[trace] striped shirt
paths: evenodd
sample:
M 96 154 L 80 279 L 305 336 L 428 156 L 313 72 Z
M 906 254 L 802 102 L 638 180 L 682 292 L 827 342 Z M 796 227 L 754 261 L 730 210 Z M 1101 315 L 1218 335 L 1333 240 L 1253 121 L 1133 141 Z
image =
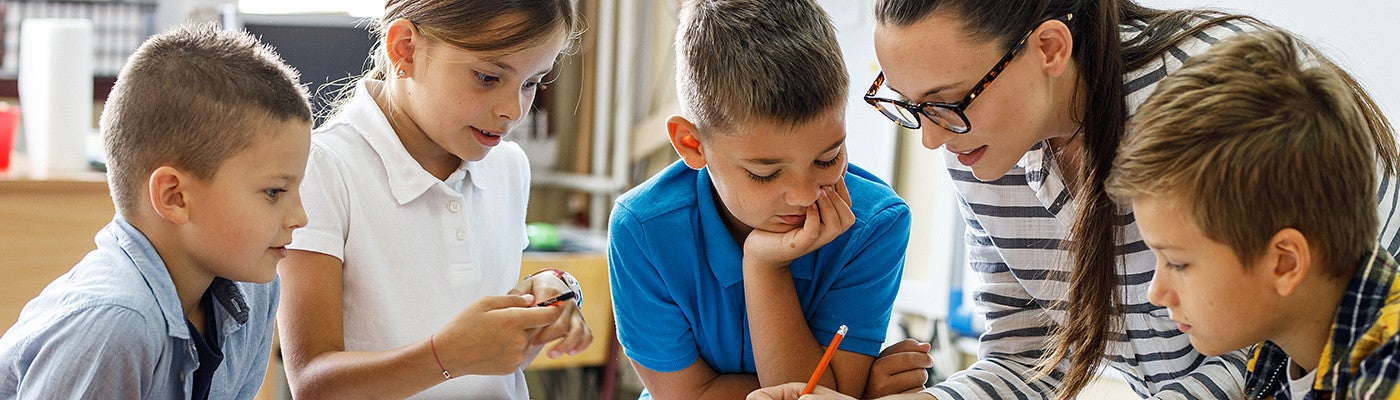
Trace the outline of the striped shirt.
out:
M 1004 177 L 986 183 L 975 179 L 970 169 L 948 156 L 947 166 L 959 195 L 961 211 L 966 223 L 966 258 L 982 282 L 974 293 L 979 312 L 986 318 L 985 332 L 980 338 L 979 361 L 926 391 L 941 399 L 1020 399 L 1053 397 L 1068 362 L 1045 378 L 1035 380 L 1037 363 L 1044 354 L 1052 327 L 1063 323 L 1065 312 L 1055 305 L 1067 299 L 1070 255 L 1062 249 L 1077 212 L 1049 146 L 1043 142 L 1032 147 Z M 1142 240 L 1130 209 L 1123 207 L 1120 212 L 1123 228 L 1117 252 L 1122 255 L 1118 268 L 1125 340 L 1108 343 L 1103 366 L 1120 371 L 1130 386 L 1139 395 L 1165 399 L 1242 398 L 1245 354 L 1242 350 L 1210 358 L 1197 353 L 1169 317 L 1166 309 L 1149 303 L 1148 294 L 1156 259 Z M 1179 69 L 1183 61 L 1233 33 L 1257 29 L 1244 24 L 1227 22 L 1211 27 L 1172 48 L 1154 62 L 1124 76 L 1128 113 L 1135 112 L 1165 75 Z M 1398 194 L 1394 180 L 1380 184 L 1381 241 L 1392 254 L 1400 247 L 1396 233 L 1400 221 L 1391 221 Z M 1123 26 L 1125 40 L 1143 32 L 1141 26 Z
M 1331 338 L 1323 352 L 1309 398 L 1314 400 L 1373 399 L 1400 399 L 1400 391 L 1395 390 L 1400 371 L 1400 305 L 1400 285 L 1395 285 L 1398 277 L 1396 261 L 1386 252 L 1374 251 L 1368 261 L 1360 265 L 1348 286 L 1333 323 Z M 1288 370 L 1290 357 L 1272 341 L 1256 345 L 1248 365 L 1246 392 L 1251 399 L 1289 399 Z

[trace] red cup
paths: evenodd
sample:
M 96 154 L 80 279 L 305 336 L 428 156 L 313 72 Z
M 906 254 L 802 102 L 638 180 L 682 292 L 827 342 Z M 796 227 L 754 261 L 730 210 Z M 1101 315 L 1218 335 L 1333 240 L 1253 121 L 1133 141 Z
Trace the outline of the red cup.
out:
M 9 167 L 15 140 L 15 133 L 17 129 L 20 116 L 20 108 L 4 103 L 0 103 L 0 171 L 7 171 Z

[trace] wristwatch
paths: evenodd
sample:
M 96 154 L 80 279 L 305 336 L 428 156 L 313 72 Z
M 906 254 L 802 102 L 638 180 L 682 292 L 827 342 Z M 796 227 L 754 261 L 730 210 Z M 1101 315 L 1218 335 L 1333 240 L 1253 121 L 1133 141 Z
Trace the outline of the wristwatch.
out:
M 578 308 L 582 309 L 583 303 L 583 292 L 578 282 L 574 276 L 568 272 L 555 268 L 544 268 L 530 275 L 530 277 L 544 273 L 549 273 L 558 278 L 572 291 L 575 293 L 574 299 Z

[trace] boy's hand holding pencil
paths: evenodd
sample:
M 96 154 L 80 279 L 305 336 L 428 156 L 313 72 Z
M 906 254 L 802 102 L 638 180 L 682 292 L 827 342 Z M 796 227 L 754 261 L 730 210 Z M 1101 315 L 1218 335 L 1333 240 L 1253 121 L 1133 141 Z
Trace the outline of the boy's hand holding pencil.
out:
M 846 325 L 841 325 L 831 341 L 827 346 L 823 355 L 807 383 L 794 382 L 753 391 L 747 396 L 747 400 L 795 400 L 799 398 L 806 400 L 820 399 L 837 400 L 854 399 L 841 393 L 818 384 L 836 350 L 849 329 Z
M 854 400 L 856 399 L 824 386 L 817 386 L 811 394 L 803 395 L 802 392 L 806 384 L 802 382 L 792 382 L 786 384 L 755 390 L 746 397 L 747 400 L 797 400 L 800 398 L 802 400 Z

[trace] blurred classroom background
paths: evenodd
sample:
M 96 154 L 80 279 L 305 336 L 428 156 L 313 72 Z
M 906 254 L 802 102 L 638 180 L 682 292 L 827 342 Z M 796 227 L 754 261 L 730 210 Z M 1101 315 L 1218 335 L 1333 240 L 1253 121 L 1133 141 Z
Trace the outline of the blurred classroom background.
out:
M 93 247 L 91 236 L 112 217 L 95 129 L 102 104 L 125 58 L 150 34 L 181 23 L 211 21 L 230 29 L 247 29 L 275 47 L 313 89 L 318 116 L 324 116 L 326 104 L 362 70 L 373 39 L 366 27 L 382 10 L 382 0 L 94 0 L 33 1 L 0 0 L 0 218 L 0 331 L 11 326 L 24 303 Z M 532 396 L 539 399 L 635 399 L 641 385 L 613 339 L 611 307 L 608 301 L 605 229 L 608 211 L 615 197 L 676 159 L 665 138 L 663 119 L 677 111 L 672 70 L 677 0 L 577 0 L 587 26 L 578 52 L 559 62 L 556 82 L 538 98 L 529 124 L 509 136 L 528 151 L 534 175 L 528 216 L 536 246 L 525 257 L 524 273 L 549 265 L 572 271 L 585 285 L 587 318 L 597 337 L 587 352 L 558 360 L 539 360 L 528 370 Z M 976 352 L 980 320 L 971 306 L 971 291 L 977 279 L 962 263 L 962 224 L 951 183 L 942 169 L 944 152 L 922 149 L 917 132 L 900 131 L 859 99 L 879 69 L 873 53 L 872 0 L 820 0 L 836 26 L 852 81 L 847 119 L 850 160 L 888 181 L 909 204 L 915 216 L 902 286 L 888 333 L 890 342 L 909 337 L 935 343 L 933 382 L 971 362 Z M 1300 0 L 1141 0 L 1142 4 L 1158 8 L 1213 7 L 1251 14 L 1299 33 L 1325 48 L 1364 83 L 1392 119 L 1400 108 L 1400 80 L 1391 76 L 1400 59 L 1400 48 L 1389 39 L 1400 9 L 1394 2 L 1343 0 L 1321 5 Z M 24 37 L 26 22 L 53 18 L 85 20 L 87 35 L 77 42 L 72 30 L 54 29 L 45 37 Z M 1110 372 L 1081 398 L 1130 398 L 1135 396 Z M 284 379 L 274 356 L 262 399 L 287 398 Z

